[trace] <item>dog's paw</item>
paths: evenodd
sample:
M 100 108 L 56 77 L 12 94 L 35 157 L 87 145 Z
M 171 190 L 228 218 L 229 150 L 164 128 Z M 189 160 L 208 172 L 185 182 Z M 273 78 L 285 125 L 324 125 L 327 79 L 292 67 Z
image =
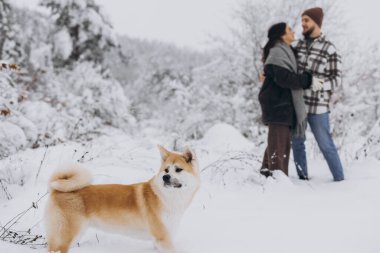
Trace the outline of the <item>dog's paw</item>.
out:
M 178 253 L 178 252 L 171 244 L 167 243 L 159 242 L 155 242 L 155 248 L 161 253 Z

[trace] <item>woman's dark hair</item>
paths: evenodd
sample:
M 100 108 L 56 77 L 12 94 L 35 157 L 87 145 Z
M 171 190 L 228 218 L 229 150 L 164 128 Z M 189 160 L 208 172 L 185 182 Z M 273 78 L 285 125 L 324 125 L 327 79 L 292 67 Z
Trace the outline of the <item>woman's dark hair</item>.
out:
M 268 36 L 268 41 L 264 47 L 263 50 L 262 62 L 265 63 L 265 61 L 267 58 L 269 54 L 270 49 L 274 47 L 279 41 L 283 41 L 281 37 L 286 33 L 286 24 L 285 22 L 281 22 L 273 25 L 269 28 L 267 38 Z

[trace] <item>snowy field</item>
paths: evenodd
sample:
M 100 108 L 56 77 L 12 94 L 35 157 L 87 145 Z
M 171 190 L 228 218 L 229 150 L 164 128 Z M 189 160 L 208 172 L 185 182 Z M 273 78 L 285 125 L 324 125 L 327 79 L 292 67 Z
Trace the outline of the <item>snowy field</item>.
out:
M 252 144 L 237 133 L 235 129 L 226 125 L 219 125 L 210 130 L 203 139 L 190 144 L 198 155 L 202 173 L 202 186 L 183 219 L 175 241 L 178 252 L 193 253 L 227 252 L 252 253 L 304 252 L 311 253 L 380 253 L 380 161 L 370 158 L 345 164 L 346 181 L 334 183 L 322 156 L 314 156 L 309 160 L 311 181 L 301 181 L 296 178 L 292 160 L 290 167 L 291 174 L 289 178 L 281 174 L 275 174 L 275 178 L 264 179 L 257 172 L 263 150 L 256 150 Z M 47 190 L 47 181 L 51 173 L 58 167 L 66 162 L 79 160 L 94 173 L 95 183 L 132 183 L 147 180 L 158 170 L 160 159 L 156 144 L 161 144 L 170 149 L 170 144 L 158 138 L 135 138 L 119 134 L 106 137 L 102 137 L 84 145 L 75 143 L 63 144 L 53 147 L 24 151 L 0 161 L 0 175 L 8 177 L 13 180 L 13 184 L 7 185 L 8 200 L 4 190 L 0 191 L 0 225 L 4 226 L 11 219 L 28 208 L 41 197 L 43 198 L 10 229 L 14 231 L 26 231 L 31 227 L 31 234 L 44 235 L 43 212 L 47 196 L 43 197 Z M 72 253 L 140 252 L 144 253 L 157 252 L 150 241 L 140 241 L 117 235 L 107 234 L 97 230 L 88 230 L 79 241 L 70 249 Z M 36 249 L 0 241 L 0 253 L 34 253 L 47 252 L 46 248 L 40 247 Z

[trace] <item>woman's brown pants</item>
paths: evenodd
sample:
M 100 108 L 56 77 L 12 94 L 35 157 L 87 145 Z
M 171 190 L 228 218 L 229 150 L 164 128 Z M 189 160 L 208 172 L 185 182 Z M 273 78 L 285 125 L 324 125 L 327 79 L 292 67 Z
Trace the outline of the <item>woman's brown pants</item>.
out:
M 279 170 L 283 171 L 288 176 L 288 169 L 290 150 L 290 130 L 289 126 L 283 125 L 277 125 L 273 124 L 269 125 L 268 140 L 267 139 L 268 144 L 264 154 L 262 165 L 262 169 L 268 168 L 270 171 Z

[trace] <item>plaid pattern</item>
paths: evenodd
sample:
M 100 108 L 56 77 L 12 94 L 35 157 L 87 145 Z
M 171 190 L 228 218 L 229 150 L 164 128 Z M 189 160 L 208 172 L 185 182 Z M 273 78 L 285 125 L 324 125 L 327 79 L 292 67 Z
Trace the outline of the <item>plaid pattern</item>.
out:
M 331 98 L 332 93 L 341 83 L 341 57 L 337 52 L 335 46 L 329 41 L 325 37 L 322 33 L 321 36 L 315 39 L 308 50 L 306 40 L 299 40 L 296 46 L 296 49 L 298 53 L 298 71 L 301 73 L 307 70 L 311 72 L 314 77 L 325 79 L 323 90 L 314 93 L 311 89 L 304 90 L 304 97 L 307 108 L 307 112 L 313 114 L 319 114 L 331 111 L 329 103 Z

